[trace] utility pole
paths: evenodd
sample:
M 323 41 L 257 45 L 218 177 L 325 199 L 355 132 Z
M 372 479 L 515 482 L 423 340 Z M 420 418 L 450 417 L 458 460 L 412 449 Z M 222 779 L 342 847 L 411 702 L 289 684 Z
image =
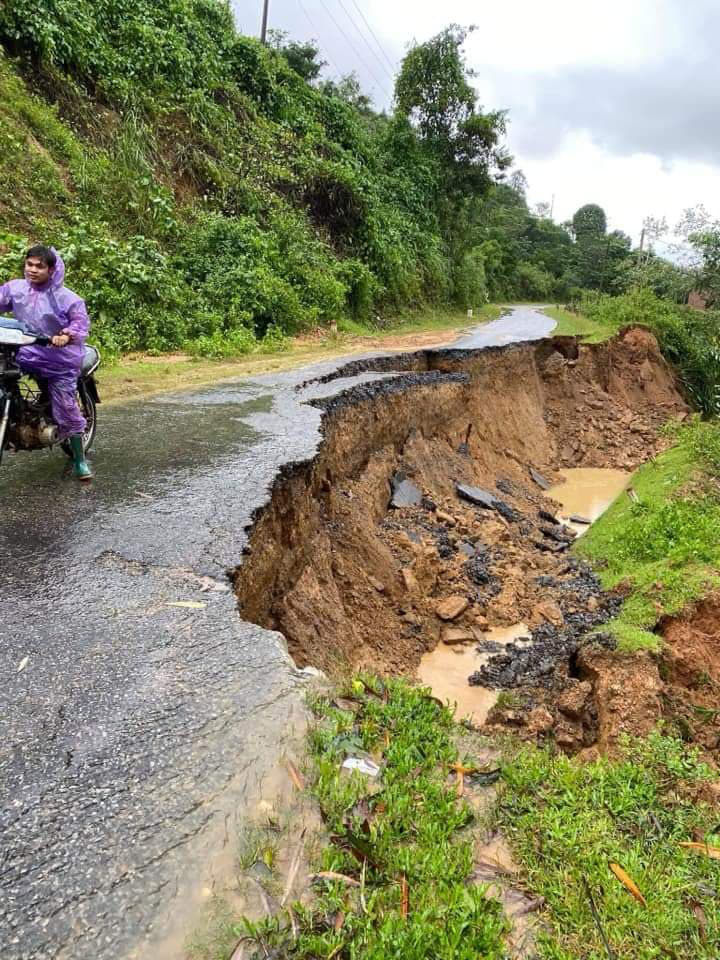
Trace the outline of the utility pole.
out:
M 552 197 L 550 209 L 550 219 L 552 220 L 553 219 L 554 207 L 555 199 L 555 195 L 553 192 Z
M 638 266 L 641 264 L 644 245 L 645 233 L 645 227 L 643 226 L 641 233 L 639 246 L 638 253 Z
M 269 0 L 263 0 L 263 9 L 261 30 L 261 34 L 260 39 L 262 44 L 266 44 L 267 28 L 268 16 Z

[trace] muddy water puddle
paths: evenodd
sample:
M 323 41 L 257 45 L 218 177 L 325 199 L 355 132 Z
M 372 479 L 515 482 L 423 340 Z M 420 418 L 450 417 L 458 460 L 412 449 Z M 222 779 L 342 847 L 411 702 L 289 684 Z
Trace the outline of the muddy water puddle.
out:
M 434 695 L 441 700 L 457 704 L 457 718 L 469 716 L 475 724 L 482 725 L 498 699 L 499 691 L 481 686 L 469 686 L 468 677 L 485 664 L 497 649 L 519 639 L 529 638 L 530 631 L 523 622 L 509 627 L 494 627 L 483 634 L 482 641 L 492 641 L 491 651 L 480 652 L 474 643 L 449 645 L 440 642 L 434 650 L 424 655 L 418 669 L 418 676 L 421 683 L 431 688 Z M 560 504 L 559 516 L 580 535 L 590 526 L 568 520 L 575 515 L 594 522 L 629 485 L 631 474 L 615 469 L 575 468 L 560 471 L 564 481 L 547 490 L 547 496 Z
M 497 700 L 500 691 L 468 684 L 468 676 L 487 663 L 491 652 L 478 652 L 475 644 L 460 644 L 448 645 L 440 642 L 435 649 L 424 655 L 418 668 L 418 676 L 421 683 L 430 687 L 434 695 L 442 701 L 457 704 L 456 715 L 458 719 L 469 716 L 473 723 L 480 725 L 484 723 L 489 712 Z M 530 631 L 524 623 L 506 627 L 495 627 L 483 633 L 483 641 L 489 641 L 500 646 L 505 646 L 518 639 L 530 637 Z
M 573 522 L 568 519 L 575 514 L 593 522 L 599 518 L 616 498 L 625 490 L 630 481 L 631 474 L 617 469 L 583 468 L 575 468 L 558 471 L 565 479 L 560 483 L 551 487 L 546 495 L 561 504 L 560 517 L 579 534 L 583 533 L 588 529 L 588 525 Z

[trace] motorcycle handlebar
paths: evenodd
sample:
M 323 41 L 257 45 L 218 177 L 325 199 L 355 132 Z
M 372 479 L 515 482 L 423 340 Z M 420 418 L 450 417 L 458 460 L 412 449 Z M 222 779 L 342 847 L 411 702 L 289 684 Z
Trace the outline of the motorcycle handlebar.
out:
M 35 335 L 37 345 L 44 346 L 49 346 L 51 343 L 51 338 L 47 337 L 43 335 Z

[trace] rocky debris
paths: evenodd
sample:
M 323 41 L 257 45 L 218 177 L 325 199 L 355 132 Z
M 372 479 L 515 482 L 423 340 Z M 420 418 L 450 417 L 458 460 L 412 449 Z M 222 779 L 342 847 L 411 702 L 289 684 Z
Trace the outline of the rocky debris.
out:
M 441 639 L 444 644 L 453 645 L 462 643 L 475 642 L 477 638 L 474 632 L 469 629 L 458 627 L 451 627 L 443 626 L 441 634 Z
M 561 719 L 555 725 L 553 729 L 553 734 L 555 742 L 559 747 L 568 752 L 573 752 L 582 745 L 582 731 L 575 725 L 565 720 Z
M 474 557 L 476 553 L 476 549 L 474 545 L 466 541 L 462 541 L 457 544 L 458 550 L 466 556 L 470 558 Z
M 552 526 L 547 526 L 543 525 L 539 528 L 544 537 L 555 541 L 561 544 L 570 544 L 575 540 L 576 536 L 574 531 L 562 524 L 556 524 Z
M 435 612 L 440 619 L 447 621 L 451 621 L 456 619 L 467 610 L 469 606 L 469 602 L 468 598 L 464 596 L 454 595 L 446 598 L 436 603 L 435 608 Z
M 448 531 L 443 527 L 434 527 L 432 531 L 434 537 L 436 541 L 436 545 L 438 554 L 441 559 L 448 559 L 452 557 L 456 551 L 454 546 L 450 539 Z
M 559 711 L 571 719 L 577 721 L 581 720 L 592 692 L 592 686 L 588 681 L 570 680 L 568 684 L 557 699 L 556 704 Z
M 510 522 L 516 522 L 521 519 L 522 515 L 507 503 L 488 491 L 481 488 L 466 484 L 456 484 L 456 491 L 459 497 L 483 509 L 494 510 Z
M 390 501 L 390 507 L 395 508 L 405 508 L 419 505 L 421 503 L 423 496 L 422 492 L 418 486 L 408 479 L 404 472 L 399 471 L 390 479 L 392 494 Z
M 529 474 L 532 480 L 543 490 L 548 490 L 551 486 L 550 481 L 532 467 L 529 467 Z
M 467 576 L 473 583 L 479 586 L 485 586 L 492 583 L 498 583 L 498 578 L 493 575 L 489 568 L 487 555 L 475 555 L 464 564 L 464 569 Z
M 495 505 L 495 510 L 509 522 L 517 522 L 522 518 L 522 514 L 515 510 L 502 500 L 498 500 Z
M 532 540 L 532 544 L 541 551 L 551 553 L 560 553 L 568 549 L 570 543 L 566 541 L 550 541 Z
M 614 616 L 622 601 L 618 595 L 604 594 L 596 575 L 583 563 L 573 558 L 564 569 L 574 575 L 572 579 L 558 582 L 557 586 L 563 591 L 561 602 L 544 600 L 534 609 L 542 618 L 542 622 L 533 626 L 530 643 L 525 642 L 521 647 L 517 641 L 505 646 L 477 671 L 469 677 L 469 684 L 498 688 L 512 688 L 522 686 L 536 686 L 555 689 L 567 675 L 567 664 L 577 652 L 587 634 L 598 626 Z M 614 646 L 614 639 L 604 634 L 591 634 L 592 645 Z M 590 611 L 588 602 L 592 595 L 597 599 L 597 605 Z
M 481 507 L 486 510 L 494 510 L 500 499 L 488 490 L 484 490 L 480 487 L 474 487 L 467 483 L 455 483 L 455 491 L 460 498 L 474 504 L 477 507 Z
M 435 513 L 436 518 L 443 523 L 453 527 L 455 526 L 457 522 L 453 516 L 442 510 L 438 509 Z
M 367 578 L 369 583 L 378 593 L 384 593 L 386 589 L 384 584 L 381 581 L 371 576 Z
M 555 525 L 559 525 L 561 523 L 555 515 L 544 508 L 540 508 L 537 512 L 538 518 L 545 521 Z
M 533 620 L 538 623 L 545 621 L 557 627 L 561 627 L 564 622 L 564 616 L 558 604 L 551 600 L 547 600 L 540 603 L 536 608 L 533 615 Z
M 586 525 L 588 526 L 592 524 L 592 520 L 578 514 L 571 514 L 568 518 L 569 522 L 572 522 L 581 525 Z
M 419 586 L 414 572 L 408 568 L 403 568 L 401 572 L 405 588 L 408 593 L 417 593 L 419 589 Z
M 534 737 L 546 734 L 552 729 L 555 722 L 553 715 L 545 706 L 539 706 L 529 712 L 525 726 L 525 732 L 528 737 Z

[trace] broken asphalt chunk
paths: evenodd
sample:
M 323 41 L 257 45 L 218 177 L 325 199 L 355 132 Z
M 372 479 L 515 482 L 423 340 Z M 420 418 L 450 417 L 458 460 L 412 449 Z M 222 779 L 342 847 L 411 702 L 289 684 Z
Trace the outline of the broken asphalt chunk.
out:
M 529 473 L 531 478 L 541 489 L 546 490 L 550 489 L 551 484 L 544 476 L 534 469 L 535 468 L 529 467 Z
M 593 521 L 587 518 L 577 514 L 573 514 L 568 517 L 569 522 L 584 525 L 591 525 Z
M 456 484 L 456 491 L 459 497 L 485 509 L 496 509 L 496 504 L 500 502 L 498 498 L 488 491 L 477 487 L 465 484 Z
M 390 502 L 390 506 L 394 508 L 399 508 L 417 506 L 421 504 L 423 497 L 422 492 L 418 486 L 408 479 L 404 473 L 399 470 L 391 479 L 392 496 Z

